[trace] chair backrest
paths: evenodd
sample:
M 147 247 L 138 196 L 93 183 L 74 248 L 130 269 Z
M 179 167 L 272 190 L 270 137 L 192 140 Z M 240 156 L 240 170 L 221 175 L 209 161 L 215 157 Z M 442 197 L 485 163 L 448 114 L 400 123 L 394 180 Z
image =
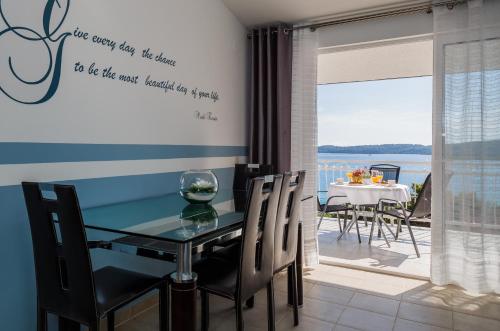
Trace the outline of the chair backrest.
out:
M 372 165 L 369 170 L 375 170 L 382 171 L 383 173 L 383 179 L 384 181 L 391 180 L 395 180 L 397 184 L 399 180 L 400 168 L 400 167 L 395 165 L 389 164 L 375 164 L 377 165 Z
M 93 274 L 87 241 L 75 188 L 67 185 L 51 185 L 47 188 L 55 193 L 55 200 L 42 195 L 41 185 L 37 183 L 24 182 L 22 185 L 30 223 L 33 246 L 38 298 L 38 303 L 40 307 L 58 315 L 82 323 L 87 324 L 94 320 L 98 315 L 96 300 Z
M 234 178 L 233 183 L 233 187 L 235 207 L 236 211 L 244 211 L 248 197 L 249 191 L 249 186 L 250 180 L 257 177 L 261 177 L 273 174 L 273 168 L 271 165 L 251 164 L 235 164 Z
M 250 183 L 250 195 L 245 213 L 242 235 L 241 257 L 238 276 L 238 280 L 236 297 L 240 300 L 246 300 L 263 288 L 270 282 L 273 276 L 274 244 L 274 238 L 275 224 L 278 205 L 282 181 L 282 175 L 275 175 L 269 185 L 271 187 L 266 187 L 264 178 L 260 177 L 253 179 Z
M 414 207 L 411 214 L 411 217 L 420 218 L 428 218 L 431 214 L 431 204 L 432 188 L 431 173 L 426 178 L 423 185 L 421 190 L 418 196 Z
M 278 207 L 275 230 L 274 263 L 274 271 L 277 272 L 289 265 L 296 259 L 296 255 L 298 242 L 298 230 L 302 195 L 306 173 L 305 171 L 299 171 L 295 176 L 290 173 L 284 173 L 281 189 L 281 192 Z
M 249 180 L 257 177 L 261 177 L 273 174 L 273 169 L 271 165 L 249 164 L 235 164 L 235 168 L 233 186 L 233 190 L 241 190 L 246 191 L 248 190 Z

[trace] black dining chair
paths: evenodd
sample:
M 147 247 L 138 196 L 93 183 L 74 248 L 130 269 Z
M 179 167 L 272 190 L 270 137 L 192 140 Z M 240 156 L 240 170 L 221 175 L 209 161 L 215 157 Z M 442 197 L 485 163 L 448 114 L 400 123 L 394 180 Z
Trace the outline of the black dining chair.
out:
M 47 313 L 58 315 L 60 322 L 60 329 L 66 330 L 69 325 L 82 324 L 88 326 L 90 331 L 98 331 L 100 327 L 100 320 L 107 317 L 108 330 L 114 330 L 114 313 L 118 309 L 147 293 L 159 288 L 160 298 L 160 330 L 168 330 L 168 313 L 169 309 L 167 277 L 157 277 L 111 266 L 106 266 L 93 272 L 90 254 L 80 208 L 75 188 L 69 185 L 51 185 L 50 189 L 56 198 L 43 196 L 40 183 L 24 182 L 22 185 L 30 223 L 36 273 L 38 330 L 47 331 Z M 172 271 L 176 270 L 174 265 Z
M 291 266 L 292 268 L 292 294 L 293 302 L 294 324 L 296 327 L 299 323 L 298 306 L 298 292 L 297 269 L 296 261 L 298 242 L 298 231 L 300 218 L 302 194 L 306 175 L 306 171 L 299 171 L 295 176 L 290 173 L 284 173 L 283 178 L 276 219 L 275 232 L 274 255 L 274 275 Z
M 233 190 L 235 206 L 236 211 L 244 211 L 249 193 L 249 186 L 250 180 L 257 177 L 261 177 L 273 174 L 273 169 L 272 165 L 254 164 L 235 164 L 233 186 Z
M 236 212 L 244 212 L 249 195 L 249 189 L 250 183 L 253 178 L 273 175 L 273 165 L 253 164 L 235 164 L 233 184 L 233 199 Z M 212 253 L 215 247 L 227 247 L 235 244 L 239 244 L 241 240 L 240 236 L 235 237 L 223 238 L 218 239 L 211 243 L 211 247 L 206 248 L 207 253 Z M 251 299 L 248 303 L 249 306 L 254 306 Z
M 402 203 L 398 201 L 390 199 L 380 199 L 376 212 L 376 217 L 390 216 L 395 217 L 398 221 L 397 230 L 395 234 L 395 239 L 398 239 L 402 221 L 406 224 L 412 240 L 417 256 L 420 257 L 420 255 L 414 235 L 411 226 L 411 220 L 421 218 L 429 218 L 431 215 L 431 202 L 432 190 L 431 173 L 425 179 L 422 189 L 419 194 L 413 209 L 409 210 L 405 209 Z M 394 209 L 384 209 L 384 203 L 396 204 L 400 208 Z M 374 223 L 373 221 L 371 230 L 369 244 L 371 240 L 373 232 Z
M 211 256 L 197 263 L 192 267 L 198 276 L 198 288 L 201 294 L 202 310 L 202 330 L 209 330 L 209 294 L 217 295 L 235 301 L 236 311 L 236 330 L 240 331 L 244 329 L 243 316 L 243 303 L 251 298 L 262 289 L 267 288 L 268 310 L 268 330 L 275 330 L 274 308 L 273 267 L 276 217 L 282 181 L 282 175 L 276 175 L 271 182 L 266 184 L 263 177 L 254 178 L 250 183 L 250 193 L 245 212 L 240 248 L 237 260 L 225 258 L 215 253 Z M 234 245 L 221 249 L 234 251 Z

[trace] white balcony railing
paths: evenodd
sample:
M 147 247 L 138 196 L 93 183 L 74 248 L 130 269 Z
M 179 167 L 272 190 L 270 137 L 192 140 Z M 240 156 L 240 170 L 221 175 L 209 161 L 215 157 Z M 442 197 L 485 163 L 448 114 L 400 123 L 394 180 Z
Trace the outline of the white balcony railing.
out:
M 368 167 L 373 164 L 393 164 L 401 167 L 400 174 L 400 182 L 410 186 L 414 183 L 423 183 L 425 176 L 431 171 L 431 163 L 423 161 L 399 161 L 377 160 L 357 160 L 336 159 L 332 160 L 318 160 L 318 180 L 319 190 L 324 190 L 328 188 L 329 183 L 333 182 L 337 178 L 343 178 L 347 180 L 346 173 L 356 168 Z
M 495 231 L 500 231 L 500 161 L 484 161 L 479 168 L 473 161 L 457 161 L 444 171 L 448 173 L 446 188 L 448 198 L 443 202 L 447 211 L 448 225 L 491 227 Z M 329 184 L 337 178 L 347 179 L 346 173 L 357 168 L 368 167 L 373 164 L 393 164 L 401 167 L 399 182 L 410 186 L 414 183 L 423 183 L 427 174 L 431 171 L 431 162 L 419 161 L 359 160 L 336 159 L 329 160 L 318 160 L 318 191 L 327 191 Z M 477 194 L 474 189 L 479 185 L 482 189 L 481 194 Z M 326 193 L 319 193 L 320 198 L 326 198 Z

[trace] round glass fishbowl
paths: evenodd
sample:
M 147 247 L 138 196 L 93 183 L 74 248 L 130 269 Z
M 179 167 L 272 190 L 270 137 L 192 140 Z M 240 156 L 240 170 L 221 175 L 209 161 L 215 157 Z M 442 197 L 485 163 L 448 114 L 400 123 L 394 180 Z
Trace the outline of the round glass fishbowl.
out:
M 190 170 L 182 174 L 180 181 L 180 193 L 182 197 L 190 203 L 199 204 L 207 203 L 214 199 L 218 191 L 218 179 L 212 171 L 208 170 Z

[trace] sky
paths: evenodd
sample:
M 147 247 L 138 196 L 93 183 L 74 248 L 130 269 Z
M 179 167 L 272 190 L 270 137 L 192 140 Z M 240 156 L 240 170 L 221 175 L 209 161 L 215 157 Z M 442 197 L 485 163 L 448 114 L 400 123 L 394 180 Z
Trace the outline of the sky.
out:
M 416 144 L 431 145 L 432 141 L 432 76 L 423 77 L 407 78 L 372 81 L 318 85 L 317 94 L 318 120 L 318 145 L 329 145 L 346 146 L 380 144 Z

